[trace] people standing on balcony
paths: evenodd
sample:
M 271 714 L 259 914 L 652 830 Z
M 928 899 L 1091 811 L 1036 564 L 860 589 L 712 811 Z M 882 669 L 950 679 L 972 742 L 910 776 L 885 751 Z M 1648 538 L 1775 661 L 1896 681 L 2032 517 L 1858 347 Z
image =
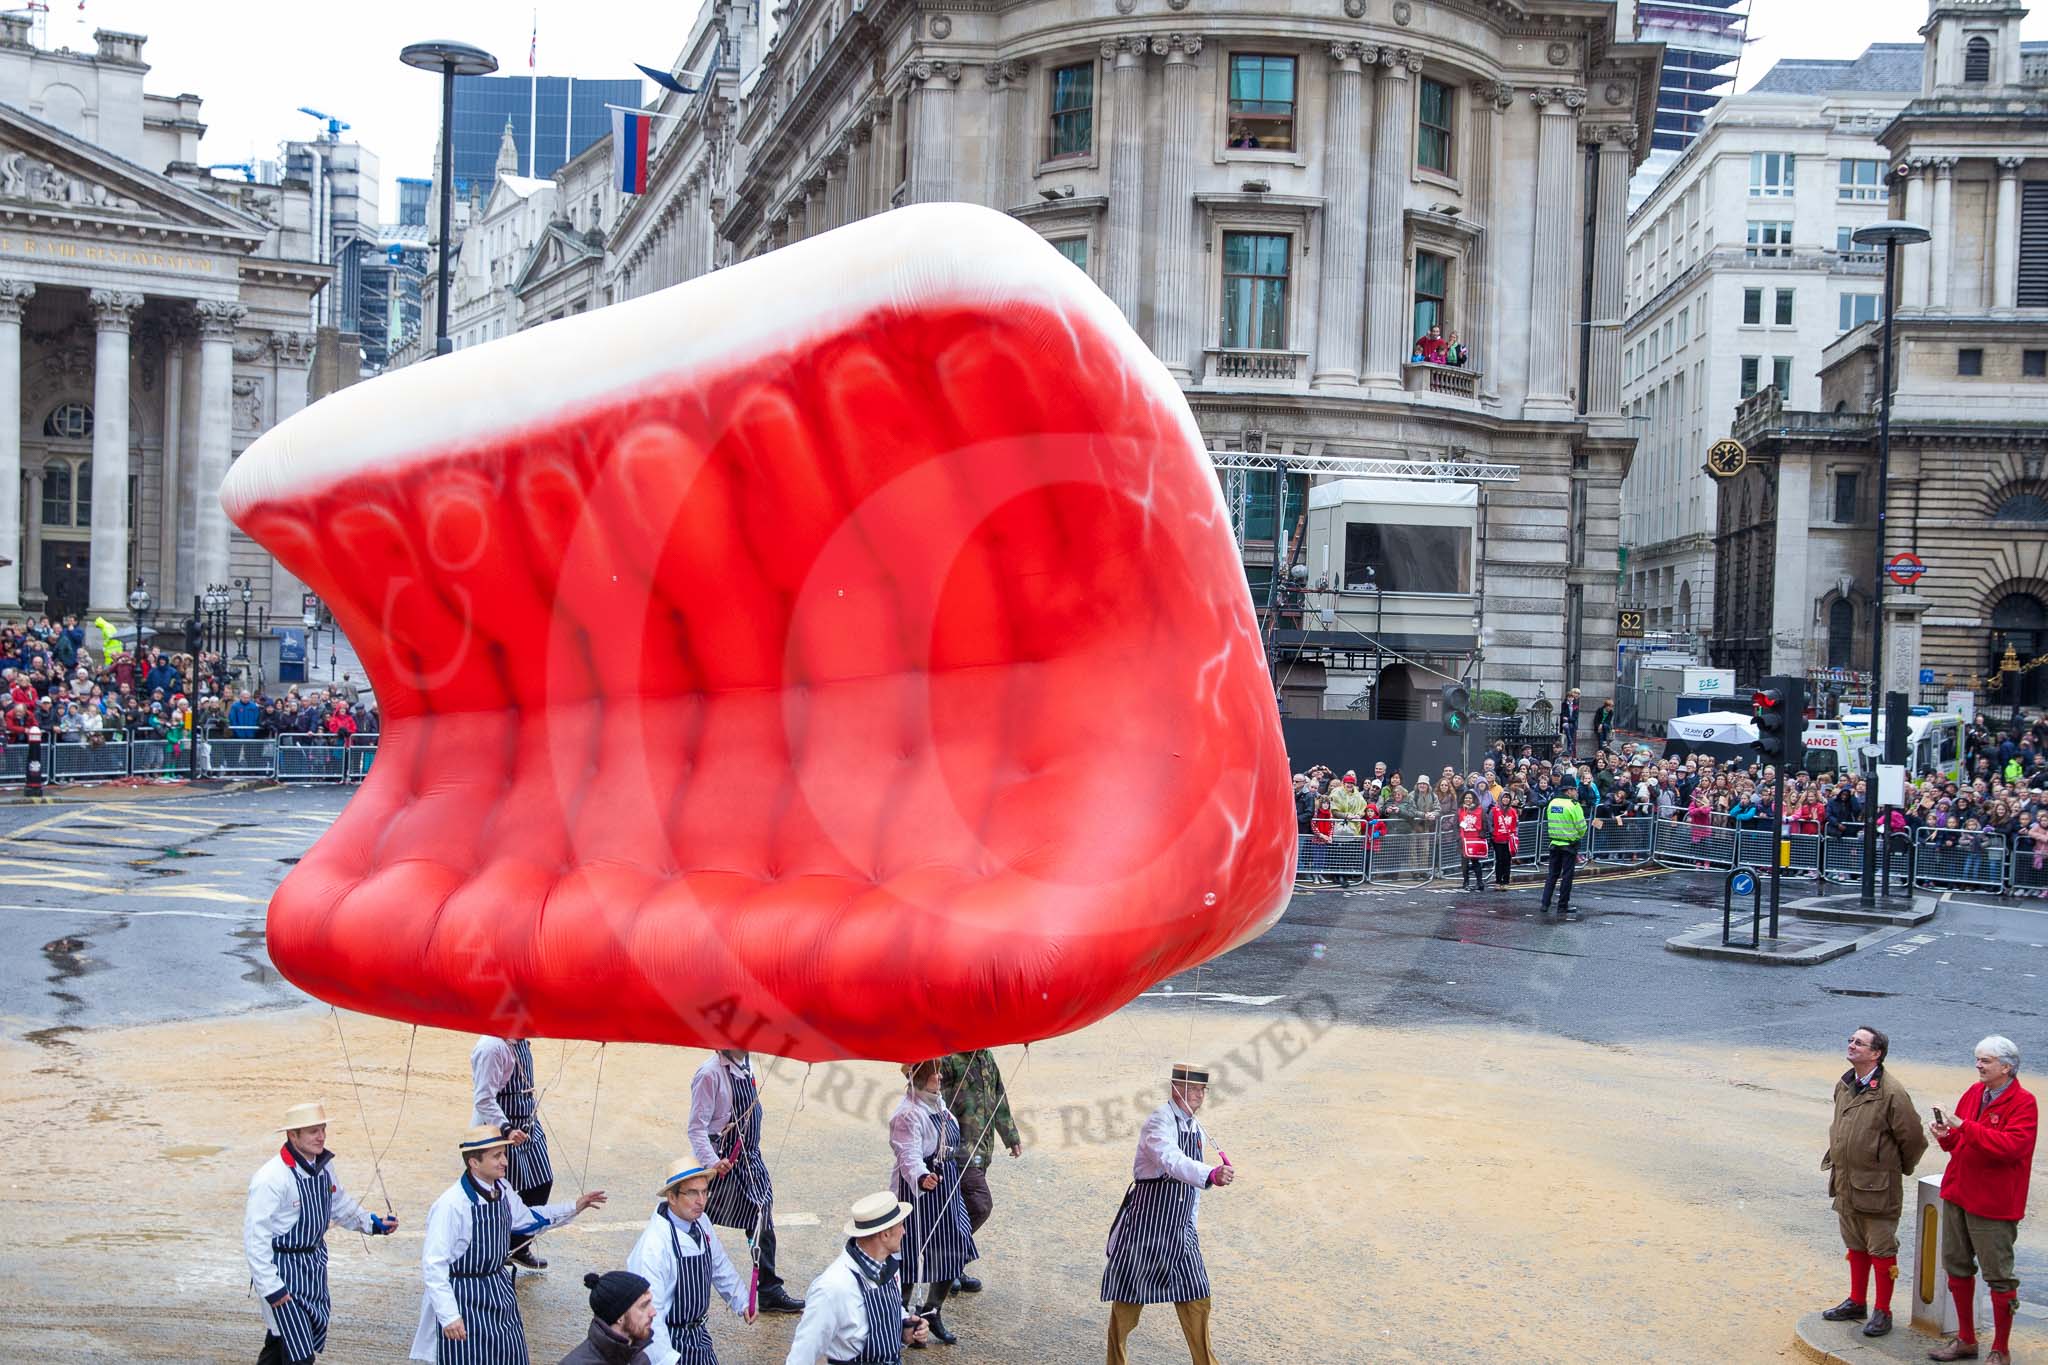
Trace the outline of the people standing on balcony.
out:
M 1464 368 L 1468 362 L 1468 351 L 1457 333 L 1451 333 L 1446 350 L 1446 363 L 1453 367 Z
M 1440 325 L 1433 324 L 1424 335 L 1418 338 L 1415 344 L 1414 353 L 1425 363 L 1440 365 L 1446 365 L 1449 347 Z

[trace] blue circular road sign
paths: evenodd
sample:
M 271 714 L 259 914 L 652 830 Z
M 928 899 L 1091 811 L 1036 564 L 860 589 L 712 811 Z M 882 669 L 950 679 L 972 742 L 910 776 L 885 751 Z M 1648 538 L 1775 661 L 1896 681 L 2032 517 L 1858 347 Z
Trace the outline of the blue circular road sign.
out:
M 1745 870 L 1736 872 L 1732 880 L 1732 892 L 1737 895 L 1750 895 L 1755 891 L 1756 883 L 1753 875 Z

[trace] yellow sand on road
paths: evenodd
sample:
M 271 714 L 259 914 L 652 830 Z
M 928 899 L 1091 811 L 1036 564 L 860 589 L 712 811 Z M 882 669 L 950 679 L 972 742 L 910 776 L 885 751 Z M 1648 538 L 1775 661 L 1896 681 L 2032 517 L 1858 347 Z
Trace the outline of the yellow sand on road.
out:
M 1586 1045 L 1499 1030 L 1365 1028 L 1335 1023 L 1313 999 L 1292 1012 L 1231 1006 L 1126 1011 L 1078 1035 L 1000 1053 L 1031 1141 L 1022 1160 L 999 1159 L 991 1178 L 999 1207 L 981 1238 L 988 1291 L 948 1309 L 958 1360 L 990 1365 L 1100 1360 L 1105 1311 L 1096 1299 L 1105 1230 L 1129 1177 L 1133 1137 L 1168 1062 L 1184 1053 L 1220 1066 L 1206 1123 L 1242 1176 L 1203 1200 L 1201 1232 L 1216 1293 L 1216 1346 L 1230 1363 L 1357 1361 L 1763 1361 L 1787 1358 L 1794 1319 L 1841 1297 L 1844 1275 L 1819 1165 L 1837 1056 Z M 238 1243 L 244 1191 L 284 1107 L 304 1097 L 327 1101 L 340 1178 L 374 1210 L 384 1203 L 330 1013 L 314 1009 L 90 1034 L 49 1032 L 1 1050 L 0 1360 L 247 1360 L 261 1340 Z M 612 1202 L 542 1240 L 555 1269 L 519 1283 L 535 1363 L 552 1365 L 587 1324 L 581 1273 L 620 1265 L 650 1211 L 661 1165 L 685 1147 L 687 1082 L 703 1053 L 643 1046 L 605 1048 L 593 1128 L 598 1049 L 543 1041 L 534 1046 L 561 1192 L 576 1193 L 585 1162 Z M 402 1360 L 418 1314 L 418 1236 L 426 1206 L 460 1171 L 451 1148 L 468 1115 L 467 1036 L 420 1030 L 405 1082 L 408 1028 L 351 1014 L 342 1019 L 376 1147 L 393 1140 L 381 1173 L 405 1230 L 388 1240 L 331 1233 L 335 1320 L 329 1363 Z M 836 1251 L 845 1206 L 887 1179 L 885 1117 L 902 1084 L 894 1067 L 873 1063 L 805 1069 L 781 1062 L 765 1080 L 765 1146 L 774 1168 L 784 1270 L 798 1292 Z M 727 1365 L 783 1361 L 793 1321 L 712 1320 Z M 1184 1361 L 1170 1310 L 1152 1309 L 1139 1329 L 1134 1361 Z M 1951 1102 L 1968 1077 L 1902 1062 L 1896 1070 L 1923 1103 Z

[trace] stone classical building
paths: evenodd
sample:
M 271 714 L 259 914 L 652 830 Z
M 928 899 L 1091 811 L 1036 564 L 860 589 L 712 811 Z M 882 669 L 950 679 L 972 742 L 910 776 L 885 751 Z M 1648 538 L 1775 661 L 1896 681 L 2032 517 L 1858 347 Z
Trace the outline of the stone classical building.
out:
M 1646 610 L 1651 629 L 1711 635 L 1716 494 L 1704 467 L 1706 449 L 1729 433 L 1738 401 L 1775 384 L 1788 407 L 1815 406 L 1821 353 L 1837 336 L 1877 316 L 1881 283 L 1879 259 L 1848 240 L 1854 229 L 1886 216 L 1888 161 L 1876 135 L 1921 87 L 1922 49 L 1918 43 L 1873 46 L 1856 59 L 1781 61 L 1749 91 L 1715 106 L 1699 135 L 1630 218 L 1624 400 L 1640 442 L 1622 493 L 1626 596 Z M 1871 494 L 1851 479 L 1843 488 L 1844 509 L 1854 517 Z
M 258 604 L 297 617 L 300 588 L 225 521 L 216 492 L 237 450 L 306 403 L 314 342 L 309 306 L 330 272 L 313 261 L 305 186 L 216 182 L 198 167 L 199 98 L 144 93 L 143 37 L 101 30 L 95 53 L 47 52 L 31 45 L 27 17 L 0 16 L 0 562 L 0 615 L 18 607 L 101 614 L 127 626 L 130 594 L 139 581 L 162 610 L 180 612 L 205 585 L 247 579 Z
M 1634 442 L 1621 405 L 1620 330 L 1586 323 L 1621 317 L 1628 176 L 1647 148 L 1657 82 L 1657 49 L 1630 43 L 1633 7 L 1573 0 L 1401 0 L 1397 4 L 1174 1 L 1164 10 L 1059 0 L 964 8 L 907 0 L 795 0 L 768 42 L 752 5 L 711 0 L 676 59 L 701 88 L 659 103 L 647 194 L 627 203 L 609 238 L 611 297 L 633 297 L 902 203 L 960 199 L 999 208 L 1032 225 L 1104 288 L 1180 381 L 1226 476 L 1256 592 L 1289 560 L 1307 562 L 1308 483 L 1326 473 L 1401 474 L 1435 462 L 1434 482 L 1490 466 L 1468 511 L 1446 511 L 1459 546 L 1421 570 L 1369 530 L 1314 568 L 1335 629 L 1291 634 L 1301 677 L 1325 678 L 1333 699 L 1384 685 L 1418 692 L 1439 673 L 1465 674 L 1523 696 L 1606 682 L 1614 643 L 1618 493 Z M 1433 323 L 1461 336 L 1470 353 L 1463 367 L 1423 363 L 1415 341 Z M 1377 557 L 1393 589 L 1356 576 Z
M 1891 213 L 1932 228 L 1932 243 L 1900 249 L 1885 554 L 1916 554 L 1928 571 L 1910 590 L 1884 583 L 1884 687 L 1915 693 L 1924 669 L 1933 672 L 1932 692 L 1988 681 L 1987 700 L 2048 704 L 2048 665 L 2024 667 L 2048 655 L 2048 45 L 2021 44 L 2021 7 L 2001 0 L 1931 0 L 1921 91 L 1877 136 L 1888 160 Z M 1872 618 L 1875 503 L 1875 418 L 1882 356 L 1878 325 L 1869 322 L 1841 337 L 1824 353 L 1817 405 L 1795 409 L 1767 389 L 1745 404 L 1734 433 L 1750 445 L 1753 468 L 1721 489 L 1714 661 L 1745 676 L 1845 665 L 1867 669 Z M 2024 671 L 1999 674 L 2009 648 Z

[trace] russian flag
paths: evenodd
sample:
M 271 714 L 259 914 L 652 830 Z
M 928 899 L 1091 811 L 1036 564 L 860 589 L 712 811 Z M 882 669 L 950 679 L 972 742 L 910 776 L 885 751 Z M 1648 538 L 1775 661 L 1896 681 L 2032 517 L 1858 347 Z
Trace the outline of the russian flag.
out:
M 615 184 L 622 193 L 641 194 L 647 192 L 648 154 L 652 120 L 650 116 L 614 107 L 612 111 Z

